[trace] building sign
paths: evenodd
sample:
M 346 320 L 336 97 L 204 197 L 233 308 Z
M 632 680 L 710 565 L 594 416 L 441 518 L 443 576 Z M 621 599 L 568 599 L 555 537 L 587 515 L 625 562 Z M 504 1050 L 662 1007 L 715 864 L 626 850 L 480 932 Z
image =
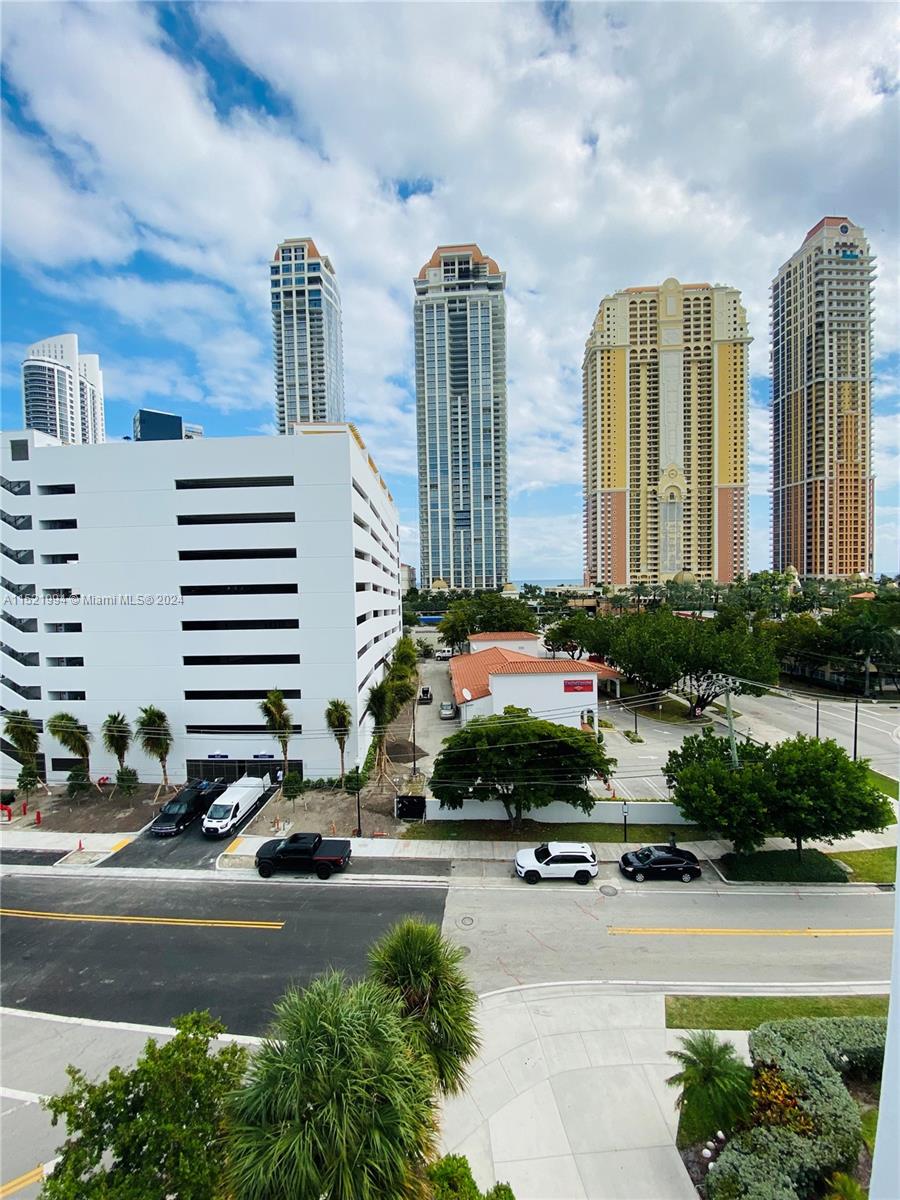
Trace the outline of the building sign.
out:
M 226 760 L 230 757 L 226 754 L 208 754 L 207 757 L 210 760 Z
M 564 680 L 564 692 L 569 693 L 593 693 L 593 680 L 589 678 L 577 679 Z
M 273 760 L 275 756 L 272 754 L 254 754 L 253 757 L 254 760 Z

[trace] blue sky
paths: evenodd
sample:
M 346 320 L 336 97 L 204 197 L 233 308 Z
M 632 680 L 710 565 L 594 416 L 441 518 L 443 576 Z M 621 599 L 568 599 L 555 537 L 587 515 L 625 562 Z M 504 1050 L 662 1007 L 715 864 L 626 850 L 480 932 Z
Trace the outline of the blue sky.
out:
M 439 242 L 476 241 L 508 272 L 511 572 L 515 578 L 576 578 L 581 572 L 581 357 L 600 298 L 618 288 L 675 277 L 740 287 L 753 333 L 751 432 L 751 566 L 768 565 L 767 287 L 773 274 L 823 214 L 846 215 L 866 228 L 879 259 L 876 304 L 874 451 L 877 482 L 877 570 L 897 571 L 898 479 L 897 111 L 896 36 L 890 5 L 712 4 L 209 4 L 133 5 L 6 5 L 3 32 L 3 420 L 8 427 L 22 421 L 17 367 L 26 344 L 71 329 L 104 365 L 109 437 L 124 436 L 139 405 L 179 411 L 214 435 L 268 433 L 274 420 L 267 262 L 279 239 L 310 234 L 334 262 L 343 299 L 347 405 L 399 500 L 405 557 L 417 564 L 411 280 Z

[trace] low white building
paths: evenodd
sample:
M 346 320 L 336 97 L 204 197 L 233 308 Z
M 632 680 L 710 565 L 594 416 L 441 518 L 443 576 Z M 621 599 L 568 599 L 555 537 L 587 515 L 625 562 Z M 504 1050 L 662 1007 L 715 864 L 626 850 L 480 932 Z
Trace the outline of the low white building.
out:
M 450 662 L 451 682 L 455 700 L 460 709 L 462 724 L 473 717 L 502 714 L 508 705 L 527 709 L 536 717 L 576 728 L 589 724 L 598 729 L 598 704 L 609 695 L 618 695 L 620 673 L 607 665 L 584 661 L 567 661 L 539 658 L 497 646 L 472 654 L 456 656 Z
M 497 648 L 506 649 L 523 654 L 538 655 L 544 652 L 542 640 L 539 634 L 520 631 L 511 631 L 507 632 L 487 632 L 470 634 L 468 638 L 468 647 L 470 655 L 487 649 Z
M 339 767 L 338 746 L 325 725 L 324 709 L 333 697 L 347 701 L 352 711 L 346 766 L 362 762 L 371 740 L 371 720 L 363 715 L 368 688 L 380 680 L 401 628 L 397 513 L 391 495 L 352 425 L 297 426 L 296 435 L 71 445 L 32 430 L 3 435 L 0 528 L 3 601 L 0 640 L 3 709 L 24 709 L 45 728 L 48 717 L 61 710 L 74 714 L 92 733 L 91 775 L 115 775 L 116 761 L 102 749 L 101 724 L 110 713 L 121 712 L 133 724 L 141 706 L 156 705 L 167 714 L 174 738 L 168 769 L 172 779 L 276 769 L 282 753 L 265 729 L 258 705 L 271 688 L 283 690 L 296 727 L 289 758 L 308 777 L 335 776 Z M 49 780 L 63 780 L 73 764 L 68 753 L 43 730 L 40 746 Z M 159 779 L 159 764 L 134 749 L 127 759 L 145 782 Z M 14 780 L 19 768 L 4 740 L 0 762 L 4 781 Z

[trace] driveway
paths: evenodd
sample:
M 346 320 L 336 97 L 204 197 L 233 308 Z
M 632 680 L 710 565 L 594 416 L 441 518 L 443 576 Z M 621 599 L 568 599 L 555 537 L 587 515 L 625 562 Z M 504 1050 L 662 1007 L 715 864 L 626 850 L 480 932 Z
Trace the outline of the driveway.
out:
M 518 1200 L 696 1200 L 696 1194 L 676 1148 L 676 1093 L 664 1080 L 676 1070 L 666 1051 L 678 1045 L 678 1032 L 665 1029 L 664 997 L 660 994 L 609 994 L 590 984 L 521 988 L 483 998 L 479 1015 L 483 1044 L 465 1093 L 446 1101 L 443 1118 L 443 1151 L 465 1154 L 482 1189 L 499 1180 L 509 1182 Z M 746 1034 L 727 1035 L 746 1055 Z
M 418 704 L 416 714 L 416 743 L 421 752 L 418 765 L 426 774 L 431 775 L 434 758 L 440 750 L 445 739 L 460 729 L 460 719 L 440 721 L 439 710 L 441 702 L 453 700 L 448 663 L 425 659 L 419 663 L 420 686 L 426 685 L 431 688 L 435 700 L 429 705 Z

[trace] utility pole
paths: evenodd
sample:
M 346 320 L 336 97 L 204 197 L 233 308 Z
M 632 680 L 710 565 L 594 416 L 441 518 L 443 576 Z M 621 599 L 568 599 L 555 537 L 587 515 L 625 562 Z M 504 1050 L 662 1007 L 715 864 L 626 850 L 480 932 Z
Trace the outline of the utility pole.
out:
M 857 761 L 858 739 L 858 712 L 859 702 L 857 697 L 854 702 L 854 715 L 853 738 L 853 760 Z
M 417 759 L 416 734 L 416 717 L 418 702 L 418 692 L 414 699 L 414 703 L 412 719 L 412 740 L 413 746 L 412 777 L 418 776 Z
M 729 686 L 725 691 L 725 703 L 729 742 L 732 765 L 734 769 L 738 769 L 739 762 L 734 729 L 733 714 L 731 704 L 731 691 Z
M 816 723 L 815 736 L 817 740 L 819 740 L 820 734 L 820 702 L 818 698 L 816 701 Z
M 636 736 L 638 732 L 637 709 L 636 706 L 633 710 L 634 722 L 634 733 Z

